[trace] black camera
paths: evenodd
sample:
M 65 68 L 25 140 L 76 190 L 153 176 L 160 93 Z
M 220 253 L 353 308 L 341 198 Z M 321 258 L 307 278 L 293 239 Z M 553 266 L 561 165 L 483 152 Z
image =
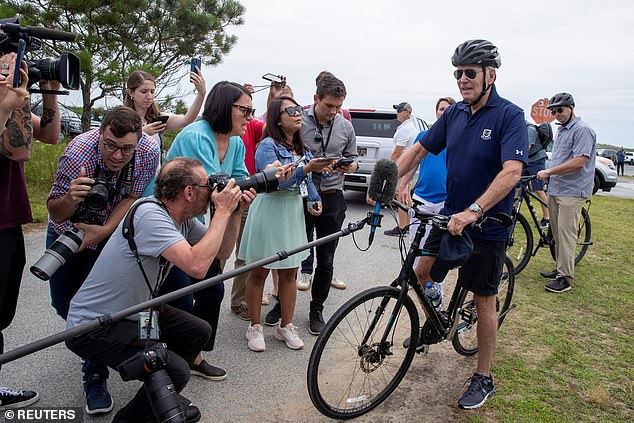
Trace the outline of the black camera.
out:
M 142 380 L 144 383 L 144 388 L 148 397 L 155 416 L 159 422 L 184 423 L 186 420 L 179 396 L 175 389 L 171 380 L 164 368 L 168 360 L 167 346 L 161 342 L 146 350 L 138 353 L 128 359 L 118 366 L 118 370 L 121 376 L 124 381 L 137 380 Z
M 253 188 L 257 193 L 266 192 L 272 192 L 276 191 L 279 183 L 275 175 L 277 171 L 277 168 L 270 168 L 247 177 L 235 180 L 235 184 L 243 191 Z M 209 176 L 209 185 L 212 187 L 217 186 L 218 193 L 224 189 L 231 178 L 231 176 L 225 173 L 217 173 Z
M 18 18 L 0 19 L 0 29 L 3 33 L 0 37 L 0 53 L 5 54 L 13 52 L 18 53 L 18 59 L 27 51 L 33 51 L 41 49 L 43 39 L 66 41 L 74 41 L 75 35 L 71 33 L 39 27 L 20 27 Z M 63 52 L 59 58 L 55 59 L 25 60 L 28 67 L 28 85 L 30 86 L 41 80 L 54 80 L 59 82 L 65 89 L 79 90 L 80 78 L 80 62 L 77 56 L 69 52 Z M 18 63 L 16 67 L 20 68 Z
M 80 246 L 84 238 L 85 234 L 84 230 L 72 227 L 58 237 L 30 269 L 31 273 L 40 279 L 46 281 L 75 253 Z M 96 177 L 95 181 L 83 202 L 83 206 L 78 207 L 70 220 L 74 223 L 83 223 L 102 226 L 105 221 L 105 217 L 102 213 L 105 209 L 112 196 L 107 179 L 99 177 Z

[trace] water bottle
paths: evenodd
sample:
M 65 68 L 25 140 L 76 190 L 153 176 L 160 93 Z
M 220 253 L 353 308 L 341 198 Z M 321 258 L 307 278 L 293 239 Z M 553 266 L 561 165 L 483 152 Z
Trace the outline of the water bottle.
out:
M 442 302 L 442 292 L 440 284 L 434 282 L 428 281 L 426 284 L 424 291 L 425 296 L 429 301 L 433 307 L 437 309 L 441 306 Z

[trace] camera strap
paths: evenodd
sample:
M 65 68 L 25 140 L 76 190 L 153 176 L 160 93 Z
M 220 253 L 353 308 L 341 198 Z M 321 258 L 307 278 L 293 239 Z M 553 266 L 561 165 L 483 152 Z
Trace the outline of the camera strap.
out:
M 159 282 L 161 281 L 169 263 L 163 256 L 159 256 L 159 271 L 157 277 L 156 285 L 153 289 L 143 267 L 134 238 L 135 233 L 133 223 L 134 215 L 140 204 L 153 203 L 161 207 L 166 210 L 165 206 L 160 200 L 153 198 L 145 198 L 140 201 L 136 202 L 128 211 L 124 219 L 122 227 L 122 233 L 135 257 L 137 264 L 138 264 L 152 298 L 157 296 L 160 286 Z

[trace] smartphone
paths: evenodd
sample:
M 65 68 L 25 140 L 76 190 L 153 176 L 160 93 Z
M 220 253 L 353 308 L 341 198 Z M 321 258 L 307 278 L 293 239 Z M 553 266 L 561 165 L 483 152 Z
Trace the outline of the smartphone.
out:
M 18 43 L 18 47 L 16 57 L 16 61 L 14 71 L 13 81 L 12 83 L 14 89 L 20 86 L 21 79 L 20 76 L 21 63 L 23 59 L 26 48 L 26 43 L 24 39 L 20 39 Z
M 353 163 L 354 161 L 354 159 L 347 158 L 343 158 L 339 160 L 334 164 L 333 169 L 338 169 L 336 168 L 347 166 Z
M 169 118 L 169 116 L 167 115 L 161 115 L 156 117 L 156 121 L 160 121 L 162 124 L 166 124 Z
M 274 83 L 280 83 L 284 82 L 280 77 L 271 73 L 267 73 L 262 76 L 263 79 L 270 81 Z
M 306 158 L 305 154 L 304 156 L 303 154 L 299 159 L 294 162 L 294 165 L 297 166 L 303 162 Z
M 201 57 L 197 57 L 199 58 L 192 58 L 190 62 L 190 71 L 195 73 L 198 74 L 198 70 L 195 68 L 197 67 L 200 69 L 202 69 L 202 62 Z

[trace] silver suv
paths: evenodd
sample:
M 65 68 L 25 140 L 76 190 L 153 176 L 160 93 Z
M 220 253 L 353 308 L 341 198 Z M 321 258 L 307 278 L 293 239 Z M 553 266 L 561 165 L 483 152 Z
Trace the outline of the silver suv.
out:
M 396 117 L 396 111 L 392 109 L 367 109 L 354 108 L 348 109 L 352 119 L 352 123 L 355 131 L 358 155 L 359 169 L 354 173 L 344 175 L 344 189 L 366 192 L 374 166 L 377 160 L 385 158 L 389 159 L 394 148 L 393 137 L 396 129 L 400 124 Z M 412 119 L 419 130 L 425 130 L 430 127 L 424 120 L 412 114 Z

